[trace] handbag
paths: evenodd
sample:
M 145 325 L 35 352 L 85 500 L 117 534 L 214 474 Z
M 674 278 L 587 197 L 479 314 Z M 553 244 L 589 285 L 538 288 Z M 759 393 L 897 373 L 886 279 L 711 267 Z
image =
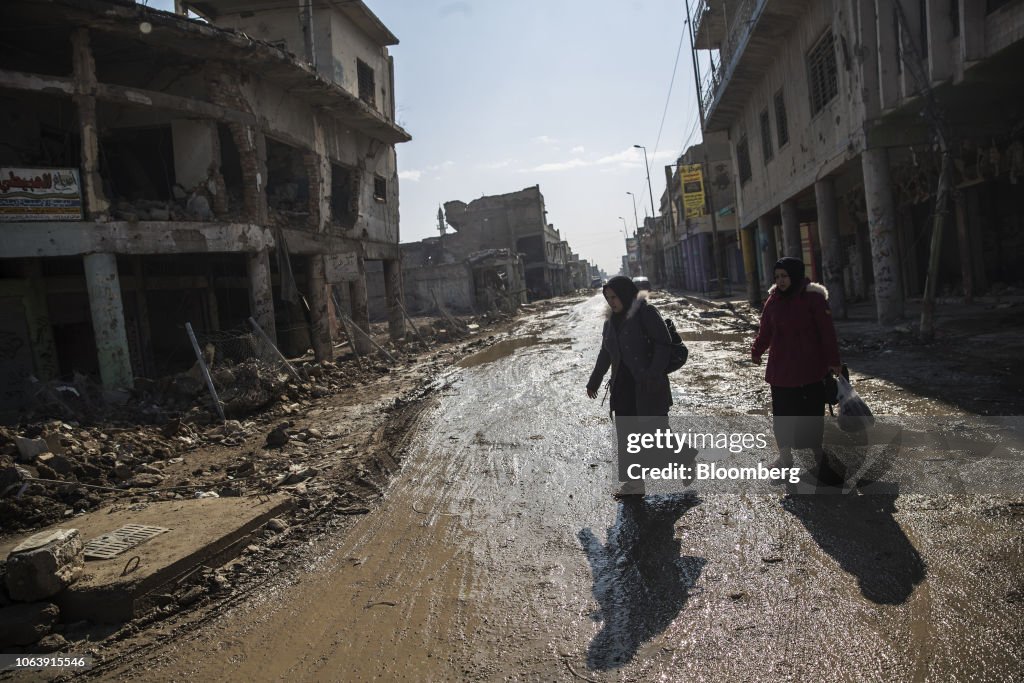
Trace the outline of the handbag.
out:
M 682 367 L 686 362 L 688 358 L 688 349 L 681 339 L 671 319 L 665 318 L 664 322 L 668 331 L 671 340 L 670 357 L 668 365 L 666 369 L 666 373 L 671 373 Z
M 837 393 L 838 403 L 838 425 L 841 430 L 848 432 L 857 432 L 862 431 L 874 425 L 875 420 L 868 406 L 855 390 L 846 377 L 840 376 L 836 379 L 838 389 Z

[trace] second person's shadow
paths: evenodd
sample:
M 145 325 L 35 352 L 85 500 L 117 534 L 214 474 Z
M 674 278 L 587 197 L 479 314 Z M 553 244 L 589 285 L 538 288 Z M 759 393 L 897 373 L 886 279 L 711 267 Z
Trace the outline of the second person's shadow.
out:
M 632 660 L 641 644 L 665 630 L 682 609 L 706 562 L 704 558 L 680 555 L 681 543 L 675 537 L 675 523 L 688 510 L 701 502 L 693 493 L 663 496 L 649 496 L 641 501 L 620 503 L 616 522 L 607 530 L 607 541 L 603 546 L 589 528 L 580 529 L 577 536 L 588 557 L 593 579 L 593 594 L 600 607 L 593 617 L 604 624 L 588 648 L 588 667 L 592 670 L 609 670 L 624 666 Z

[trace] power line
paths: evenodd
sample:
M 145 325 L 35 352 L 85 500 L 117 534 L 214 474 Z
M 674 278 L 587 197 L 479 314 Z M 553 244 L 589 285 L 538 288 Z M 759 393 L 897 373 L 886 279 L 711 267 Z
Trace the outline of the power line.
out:
M 687 29 L 687 25 L 684 20 L 677 50 L 672 75 L 660 124 L 652 157 L 656 155 L 659 146 L 665 120 L 670 102 L 674 81 L 677 71 L 678 63 Z

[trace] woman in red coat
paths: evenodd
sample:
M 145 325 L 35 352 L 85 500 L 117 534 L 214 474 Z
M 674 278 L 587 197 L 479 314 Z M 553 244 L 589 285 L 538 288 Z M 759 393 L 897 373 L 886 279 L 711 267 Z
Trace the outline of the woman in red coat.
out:
M 759 331 L 751 350 L 752 362 L 759 364 L 765 351 L 770 350 L 764 379 L 771 385 L 773 425 L 780 455 L 773 467 L 791 467 L 793 448 L 807 448 L 814 452 L 820 482 L 828 484 L 840 483 L 842 478 L 828 466 L 822 447 L 825 398 L 823 380 L 830 370 L 838 375 L 841 367 L 838 345 L 828 300 L 828 291 L 824 286 L 812 282 L 804 276 L 804 264 L 796 258 L 784 257 L 775 264 L 774 275 L 775 282 L 762 311 Z

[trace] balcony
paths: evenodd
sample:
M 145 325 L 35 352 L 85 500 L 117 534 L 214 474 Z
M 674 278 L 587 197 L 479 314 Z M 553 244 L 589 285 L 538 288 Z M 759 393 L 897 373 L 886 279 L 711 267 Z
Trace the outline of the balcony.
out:
M 710 51 L 710 67 L 702 77 L 700 104 L 705 120 L 705 132 L 726 130 L 743 108 L 765 72 L 778 57 L 786 43 L 786 37 L 807 11 L 809 0 L 702 0 L 697 10 L 695 47 Z

